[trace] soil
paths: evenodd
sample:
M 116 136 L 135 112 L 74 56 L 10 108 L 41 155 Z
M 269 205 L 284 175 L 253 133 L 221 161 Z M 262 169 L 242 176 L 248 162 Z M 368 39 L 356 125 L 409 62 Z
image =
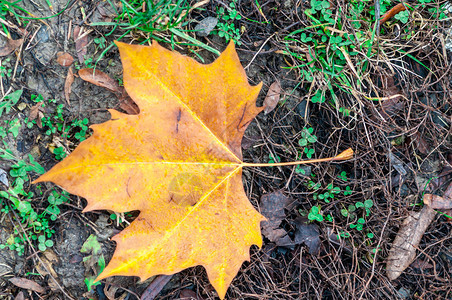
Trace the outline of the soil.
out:
M 306 243 L 279 246 L 265 238 L 263 248 L 251 247 L 251 261 L 245 263 L 229 289 L 227 299 L 417 299 L 447 299 L 452 297 L 452 242 L 450 218 L 438 214 L 422 238 L 415 261 L 428 263 L 429 267 L 423 268 L 412 265 L 397 280 L 389 281 L 385 273 L 385 260 L 399 227 L 410 212 L 418 210 L 424 191 L 441 195 L 451 180 L 452 159 L 451 144 L 451 53 L 442 48 L 441 43 L 427 36 L 423 41 L 429 47 L 415 50 L 412 54 L 420 59 L 420 63 L 406 58 L 403 67 L 407 72 L 393 72 L 392 84 L 385 83 L 390 69 L 385 63 L 377 64 L 368 75 L 379 91 L 392 88 L 407 96 L 383 110 L 378 103 L 363 99 L 356 114 L 345 117 L 328 103 L 314 104 L 308 100 L 312 97 L 309 83 L 299 85 L 299 74 L 288 66 L 287 58 L 279 53 L 284 47 L 280 40 L 293 24 L 301 24 L 296 15 L 306 1 L 269 1 L 261 3 L 262 14 L 271 20 L 267 25 L 244 21 L 245 31 L 237 51 L 251 84 L 265 83 L 256 105 L 261 106 L 270 85 L 276 80 L 281 81 L 283 101 L 269 115 L 259 114 L 247 129 L 242 146 L 244 162 L 268 162 L 269 154 L 283 161 L 297 160 L 300 134 L 304 127 L 313 127 L 318 140 L 315 146 L 315 157 L 331 157 L 351 146 L 357 155 L 351 162 L 304 165 L 305 174 L 316 174 L 315 180 L 324 188 L 331 183 L 345 190 L 348 185 L 355 192 L 350 196 L 333 199 L 328 203 L 321 202 L 323 213 L 335 216 L 335 222 L 319 222 L 314 232 L 318 232 L 321 244 L 318 253 L 312 254 Z M 18 118 L 24 124 L 34 103 L 30 95 L 42 95 L 44 99 L 57 100 L 45 108 L 48 114 L 54 113 L 58 104 L 65 104 L 63 114 L 67 124 L 76 119 L 88 118 L 90 124 L 102 123 L 110 118 L 107 108 L 122 109 L 116 94 L 75 77 L 68 104 L 64 92 L 68 68 L 57 64 L 57 52 L 68 52 L 74 59 L 73 72 L 86 65 L 78 59 L 73 30 L 78 25 L 89 31 L 86 58 L 97 59 L 102 51 L 94 42 L 94 38 L 105 37 L 108 46 L 118 35 L 106 35 L 110 30 L 86 25 L 95 22 L 105 21 L 109 6 L 104 1 L 71 1 L 67 10 L 57 17 L 20 24 L 10 15 L 7 20 L 18 27 L 9 26 L 13 40 L 25 36 L 23 46 L 1 60 L 7 69 L 16 69 L 14 77 L 2 77 L 2 92 L 24 90 L 19 102 L 25 104 L 24 110 L 16 109 L 0 116 L 0 123 Z M 139 299 L 154 278 L 141 282 L 135 277 L 116 277 L 108 279 L 88 293 L 85 280 L 98 272 L 96 265 L 87 263 L 90 253 L 81 253 L 82 246 L 91 235 L 96 236 L 107 264 L 116 246 L 109 238 L 126 227 L 110 219 L 111 212 L 104 211 L 81 213 L 87 202 L 76 196 L 70 196 L 71 201 L 60 206 L 61 213 L 51 226 L 55 231 L 53 248 L 43 252 L 28 243 L 22 257 L 7 249 L 0 250 L 0 299 Z M 279 190 L 294 203 L 280 226 L 293 240 L 300 215 L 306 217 L 311 207 L 321 203 L 313 198 L 314 191 L 306 186 L 313 178 L 296 172 L 296 167 L 252 169 L 243 170 L 243 182 L 250 201 L 258 210 L 262 196 Z M 154 299 L 179 299 L 184 295 L 195 295 L 193 299 L 218 299 L 202 266 L 176 273 L 158 292 Z M 30 154 L 48 171 L 57 161 L 48 146 L 54 141 L 35 125 L 31 130 L 23 125 L 17 138 L 8 135 L 2 142 L 18 158 L 26 158 Z M 341 217 L 341 209 L 364 199 L 372 199 L 374 204 L 364 233 L 349 228 L 349 219 Z M 116 79 L 122 79 L 122 68 L 117 48 L 113 46 L 99 62 L 96 67 Z M 6 244 L 14 231 L 21 227 L 12 214 L 1 213 L 0 244 Z M 47 289 L 43 295 L 12 284 L 9 280 L 14 277 L 27 278 Z M 47 16 L 52 15 L 45 1 L 22 1 L 24 7 L 34 15 Z M 202 12 L 193 11 L 188 17 L 198 22 L 205 18 L 214 16 L 219 1 L 211 1 Z M 260 20 L 262 16 L 253 1 L 241 1 L 241 13 L 249 18 Z M 224 39 L 212 34 L 198 39 L 221 51 L 228 45 Z M 205 63 L 212 62 L 216 56 L 205 50 L 198 51 L 198 56 L 180 46 L 177 50 L 196 59 L 203 58 Z M 45 209 L 44 196 L 31 201 L 36 210 Z M 52 1 L 55 12 L 62 10 L 67 2 L 63 0 Z M 353 97 L 338 91 L 340 102 L 353 103 Z M 351 237 L 339 240 L 332 238 L 345 230 L 351 232 Z M 122 41 L 138 44 L 140 36 L 127 36 Z M 0 168 L 8 172 L 12 165 L 11 161 L 1 161 Z M 54 186 L 48 182 L 42 186 L 46 196 Z M 348 180 L 338 180 L 338 173 L 347 172 Z M 116 298 L 106 298 L 108 289 L 113 289 Z M 422 64 L 434 70 L 435 76 L 428 74 Z M 372 257 L 371 250 L 380 249 L 376 259 Z M 130 223 L 137 214 L 133 212 L 126 218 Z M 0 47 L 6 43 L 6 38 L 0 35 Z M 375 234 L 373 239 L 366 238 L 365 233 Z M 26 189 L 37 190 L 30 184 Z M 387 38 L 396 33 L 387 32 Z

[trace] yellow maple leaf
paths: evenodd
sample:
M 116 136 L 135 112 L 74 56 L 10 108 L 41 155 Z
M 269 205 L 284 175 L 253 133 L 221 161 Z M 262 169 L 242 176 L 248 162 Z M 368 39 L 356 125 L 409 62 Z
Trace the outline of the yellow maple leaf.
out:
M 51 181 L 72 193 L 87 198 L 88 204 L 84 211 L 107 209 L 118 212 L 139 210 L 140 214 L 127 228 L 113 238 L 118 243 L 113 258 L 97 280 L 116 275 L 138 276 L 143 280 L 158 274 L 173 274 L 189 267 L 200 265 L 204 266 L 211 282 L 221 298 L 225 296 L 228 287 L 244 261 L 249 259 L 249 247 L 254 244 L 261 246 L 260 222 L 264 219 L 249 202 L 242 186 L 242 166 L 241 141 L 247 125 L 262 109 L 254 105 L 262 84 L 250 87 L 232 42 L 214 63 L 204 66 L 189 58 L 167 50 L 155 43 L 149 47 L 117 43 L 123 64 L 125 89 L 141 110 L 138 115 L 127 115 L 111 109 L 111 120 L 91 127 L 94 134 L 81 144 L 65 159 L 34 182 Z

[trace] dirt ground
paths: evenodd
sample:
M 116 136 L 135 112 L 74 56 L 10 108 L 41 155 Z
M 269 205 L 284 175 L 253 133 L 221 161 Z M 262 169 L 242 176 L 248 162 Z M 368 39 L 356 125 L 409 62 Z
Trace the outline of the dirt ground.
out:
M 298 13 L 305 1 L 269 1 L 260 3 L 261 13 L 252 1 L 241 1 L 239 11 L 248 18 L 260 20 L 263 14 L 273 21 L 266 25 L 244 21 L 245 31 L 237 51 L 251 84 L 264 83 L 257 104 L 261 106 L 271 84 L 278 80 L 281 84 L 281 102 L 271 113 L 259 114 L 247 130 L 242 145 L 245 162 L 268 162 L 271 157 L 286 161 L 297 160 L 300 135 L 304 127 L 312 127 L 317 137 L 314 158 L 331 157 L 350 147 L 356 152 L 353 160 L 340 163 L 311 164 L 303 168 L 304 176 L 296 167 L 247 169 L 243 173 L 243 183 L 250 201 L 261 212 L 264 196 L 280 190 L 291 205 L 285 208 L 280 228 L 286 231 L 292 242 L 283 247 L 265 237 L 262 249 L 251 247 L 251 261 L 245 263 L 228 290 L 227 299 L 452 299 L 452 222 L 439 212 L 422 237 L 413 263 L 395 280 L 389 280 L 385 270 L 388 254 L 399 228 L 409 214 L 421 209 L 423 192 L 442 196 L 452 179 L 451 122 L 451 53 L 443 46 L 447 28 L 425 33 L 421 45 L 405 45 L 416 49 L 411 53 L 417 60 L 403 57 L 403 67 L 393 72 L 385 62 L 376 61 L 366 76 L 373 81 L 377 92 L 385 96 L 400 94 L 404 97 L 390 98 L 387 105 L 364 99 L 355 105 L 355 114 L 344 116 L 328 103 L 314 104 L 308 100 L 313 96 L 308 83 L 300 85 L 298 72 L 286 67 L 293 62 L 279 52 L 285 49 L 281 40 L 294 24 L 303 25 Z M 66 124 L 86 118 L 91 126 L 109 120 L 108 108 L 122 109 L 116 94 L 87 82 L 77 76 L 78 68 L 88 66 L 83 60 L 93 59 L 92 65 L 102 52 L 95 40 L 103 36 L 107 45 L 119 37 L 118 32 L 107 36 L 109 29 L 87 26 L 93 22 L 105 22 L 109 4 L 103 1 L 70 1 L 68 8 L 59 16 L 20 24 L 11 16 L 5 17 L 13 40 L 25 39 L 19 48 L 2 58 L 2 65 L 15 73 L 2 78 L 1 94 L 23 89 L 20 99 L 11 111 L 0 116 L 0 124 L 18 119 L 22 122 L 17 139 L 10 134 L 2 139 L 4 148 L 12 151 L 15 157 L 25 159 L 30 153 L 47 171 L 58 162 L 51 150 L 57 146 L 53 135 L 45 135 L 46 126 L 27 128 L 25 122 L 35 104 L 31 95 L 42 95 L 43 99 L 56 99 L 45 107 L 43 114 L 54 115 L 58 104 L 64 104 L 63 115 Z M 81 213 L 87 202 L 76 196 L 68 196 L 71 200 L 60 205 L 61 214 L 49 225 L 54 231 L 53 246 L 41 252 L 34 242 L 26 243 L 24 254 L 20 256 L 7 248 L 0 250 L 0 299 L 140 299 L 172 299 L 218 299 L 202 267 L 191 268 L 169 277 L 158 277 L 164 284 L 149 287 L 154 278 L 141 282 L 135 277 L 113 277 L 88 291 L 86 279 L 96 275 L 100 267 L 80 249 L 91 235 L 96 236 L 107 264 L 114 251 L 116 244 L 109 239 L 128 225 L 138 213 L 134 212 L 125 216 L 126 222 L 119 223 L 111 218 L 113 212 L 101 211 Z M 350 219 L 341 215 L 341 209 L 368 198 L 374 201 L 362 232 L 349 228 Z M 335 221 L 311 222 L 311 235 L 318 240 L 317 249 L 305 239 L 299 243 L 296 238 L 311 208 L 320 203 L 324 216 L 331 215 Z M 95 67 L 119 81 L 122 77 L 122 69 L 117 47 L 112 47 Z M 328 203 L 312 198 L 316 191 L 307 185 L 310 180 L 320 184 L 323 192 L 331 182 L 342 191 L 350 187 L 354 194 L 332 198 Z M 20 226 L 16 215 L 1 213 L 0 244 L 5 244 Z M 23 188 L 38 195 L 29 201 L 37 211 L 46 209 L 46 198 L 54 186 L 49 183 L 43 184 L 41 197 L 29 180 Z M 75 75 L 68 100 L 64 93 L 69 68 L 58 64 L 59 52 L 69 53 L 76 61 L 70 67 Z M 52 16 L 45 1 L 24 1 L 20 4 L 36 16 Z M 193 10 L 188 18 L 198 22 L 215 14 L 219 1 L 210 1 L 203 11 Z M 80 59 L 74 36 L 76 26 L 86 33 L 86 56 Z M 222 52 L 228 43 L 216 35 L 197 38 Z M 10 278 L 26 278 L 45 290 L 40 293 L 28 283 L 24 286 L 12 283 Z M 340 101 L 350 104 L 357 101 L 349 94 L 338 91 Z M 208 63 L 217 57 L 212 53 L 202 49 L 198 54 Z M 381 40 L 397 40 L 396 32 L 388 30 L 381 36 Z M 66 6 L 66 0 L 52 1 L 54 11 L 58 12 Z M 14 162 L 2 159 L 0 167 L 8 173 Z M 139 43 L 140 35 L 123 37 L 124 42 Z M 182 46 L 175 49 L 198 60 L 197 56 Z M 78 141 L 73 139 L 65 144 L 67 151 L 73 150 Z M 351 235 L 338 240 L 335 236 L 347 232 Z M 0 48 L 9 42 L 0 35 Z M 345 171 L 347 180 L 337 176 Z M 153 289 L 158 295 L 149 296 Z M 374 257 L 372 249 L 379 249 Z M 433 76 L 424 66 L 433 70 Z

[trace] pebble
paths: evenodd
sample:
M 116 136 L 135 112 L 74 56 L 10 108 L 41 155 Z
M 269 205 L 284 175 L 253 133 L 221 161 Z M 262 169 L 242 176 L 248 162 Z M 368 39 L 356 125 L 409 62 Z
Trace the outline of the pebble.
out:
M 299 104 L 298 104 L 296 109 L 298 114 L 303 118 L 305 118 L 305 113 L 306 115 L 306 116 L 309 120 L 310 111 L 309 110 L 309 106 L 307 112 L 306 109 L 307 102 L 308 101 L 304 100 Z

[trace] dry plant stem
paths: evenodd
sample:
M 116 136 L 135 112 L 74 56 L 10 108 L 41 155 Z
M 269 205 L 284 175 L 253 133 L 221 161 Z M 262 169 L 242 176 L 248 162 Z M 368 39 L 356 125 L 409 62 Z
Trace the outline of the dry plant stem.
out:
M 284 166 L 288 166 L 304 164 L 323 162 L 348 160 L 352 158 L 353 158 L 353 149 L 349 148 L 338 155 L 334 157 L 316 159 L 299 161 L 292 162 L 276 163 L 268 164 L 270 163 L 244 163 L 240 164 L 244 167 L 265 167 Z

